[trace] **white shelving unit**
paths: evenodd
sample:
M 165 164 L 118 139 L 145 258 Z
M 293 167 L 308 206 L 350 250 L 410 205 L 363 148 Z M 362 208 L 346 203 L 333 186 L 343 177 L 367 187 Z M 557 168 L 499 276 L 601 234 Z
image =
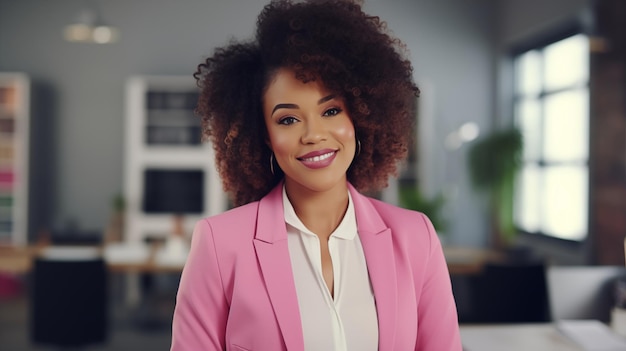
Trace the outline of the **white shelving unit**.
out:
M 192 76 L 136 76 L 128 79 L 126 87 L 126 128 L 124 196 L 126 201 L 125 242 L 140 242 L 147 238 L 164 238 L 171 233 L 174 224 L 173 217 L 176 213 L 158 205 L 146 205 L 146 198 L 153 197 L 151 192 L 166 190 L 172 195 L 177 182 L 167 182 L 172 178 L 162 177 L 154 183 L 161 186 L 146 189 L 154 172 L 159 173 L 169 173 L 166 171 L 187 172 L 189 182 L 199 184 L 198 189 L 202 194 L 190 193 L 192 203 L 202 202 L 202 212 L 184 214 L 184 230 L 189 236 L 196 221 L 203 217 L 219 213 L 227 208 L 227 196 L 223 191 L 215 165 L 213 151 L 209 144 L 201 142 L 200 118 L 194 115 L 198 95 L 198 89 Z
M 0 73 L 0 244 L 23 246 L 27 244 L 28 198 L 29 164 L 30 106 L 30 80 L 26 74 L 20 73 Z

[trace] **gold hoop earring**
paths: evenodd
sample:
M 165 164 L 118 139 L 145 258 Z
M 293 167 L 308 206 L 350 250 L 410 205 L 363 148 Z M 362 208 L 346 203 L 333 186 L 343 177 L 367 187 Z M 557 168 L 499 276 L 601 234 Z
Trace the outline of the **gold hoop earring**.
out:
M 358 138 L 356 139 L 357 145 L 357 149 L 355 157 L 358 157 L 360 155 L 361 149 L 361 144 L 359 139 Z
M 274 153 L 272 152 L 270 156 L 270 170 L 273 176 L 274 175 L 275 175 L 273 164 L 274 162 Z

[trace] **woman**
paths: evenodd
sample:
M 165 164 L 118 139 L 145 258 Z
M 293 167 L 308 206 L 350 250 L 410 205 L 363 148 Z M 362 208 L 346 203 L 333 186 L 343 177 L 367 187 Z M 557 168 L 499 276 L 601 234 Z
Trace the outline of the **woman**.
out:
M 424 214 L 399 208 L 364 196 L 359 191 L 382 189 L 406 153 L 413 115 L 412 102 L 419 91 L 412 80 L 412 67 L 403 55 L 402 43 L 385 32 L 385 23 L 363 13 L 359 5 L 352 1 L 313 0 L 295 3 L 283 0 L 270 2 L 259 15 L 255 40 L 221 47 L 199 67 L 195 75 L 202 90 L 198 110 L 203 119 L 204 131 L 215 147 L 217 164 L 224 186 L 239 207 L 199 222 L 194 230 L 190 255 L 182 275 L 174 316 L 172 350 L 431 350 L 436 351 L 461 350 L 456 311 L 446 264 L 434 228 Z

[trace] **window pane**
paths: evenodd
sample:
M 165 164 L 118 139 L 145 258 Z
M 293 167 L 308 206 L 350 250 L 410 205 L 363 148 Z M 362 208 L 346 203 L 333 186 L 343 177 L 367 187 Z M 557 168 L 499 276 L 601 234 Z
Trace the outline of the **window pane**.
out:
M 541 213 L 539 193 L 541 195 L 540 171 L 539 167 L 534 164 L 526 164 L 518 175 L 517 182 L 515 200 L 515 223 L 519 229 L 529 232 L 538 232 L 540 220 L 539 214 Z
M 527 161 L 534 161 L 539 160 L 541 152 L 541 114 L 539 100 L 535 99 L 525 99 L 519 101 L 516 106 L 516 122 L 522 133 L 524 142 L 523 155 L 523 159 Z
M 565 239 L 580 240 L 586 236 L 587 228 L 588 175 L 586 167 L 568 166 L 561 166 L 557 167 L 545 167 L 545 184 L 543 194 L 543 210 L 545 214 L 543 217 L 542 230 L 544 233 Z
M 516 90 L 516 94 L 531 95 L 536 95 L 540 92 L 541 86 L 541 57 L 539 52 L 535 50 L 524 53 L 518 57 L 515 62 Z
M 588 78 L 589 65 L 588 56 L 589 58 L 588 40 L 585 35 L 580 34 L 565 39 L 550 45 L 545 48 L 544 55 L 545 62 L 544 69 L 545 74 L 544 78 L 545 90 L 551 90 L 561 88 L 574 84 L 587 82 Z
M 588 155 L 588 137 L 589 133 L 588 118 L 588 94 L 587 89 L 578 89 L 580 90 L 567 91 L 546 97 L 545 102 L 545 125 L 544 156 L 547 161 L 569 161 L 586 160 Z

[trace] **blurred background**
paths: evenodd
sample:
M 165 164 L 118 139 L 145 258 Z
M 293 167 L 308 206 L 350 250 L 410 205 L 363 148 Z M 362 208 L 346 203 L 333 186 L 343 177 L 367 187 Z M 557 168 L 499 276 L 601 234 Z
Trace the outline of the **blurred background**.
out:
M 198 63 L 232 39 L 251 39 L 257 16 L 266 1 L 167 0 L 0 0 L 0 346 L 7 350 L 45 350 L 56 344 L 95 344 L 91 350 L 169 350 L 171 317 L 178 280 L 195 220 L 203 216 L 219 213 L 231 207 L 215 172 L 211 148 L 199 140 L 199 120 L 193 114 L 197 93 L 192 75 Z M 626 4 L 619 0 L 364 0 L 364 11 L 378 15 L 407 46 L 421 95 L 416 102 L 416 142 L 400 173 L 383 192 L 373 195 L 393 203 L 425 212 L 435 223 L 448 260 L 462 321 L 476 322 L 485 316 L 476 316 L 476 279 L 488 264 L 541 264 L 543 299 L 555 320 L 546 270 L 556 267 L 618 267 L 612 277 L 623 274 L 626 220 Z M 70 313 L 75 308 L 94 317 L 84 322 Z M 82 286 L 94 287 L 92 291 L 71 295 Z M 608 308 L 597 318 L 609 322 Z M 617 304 L 604 295 L 603 306 Z M 81 300 L 82 308 L 69 304 Z

